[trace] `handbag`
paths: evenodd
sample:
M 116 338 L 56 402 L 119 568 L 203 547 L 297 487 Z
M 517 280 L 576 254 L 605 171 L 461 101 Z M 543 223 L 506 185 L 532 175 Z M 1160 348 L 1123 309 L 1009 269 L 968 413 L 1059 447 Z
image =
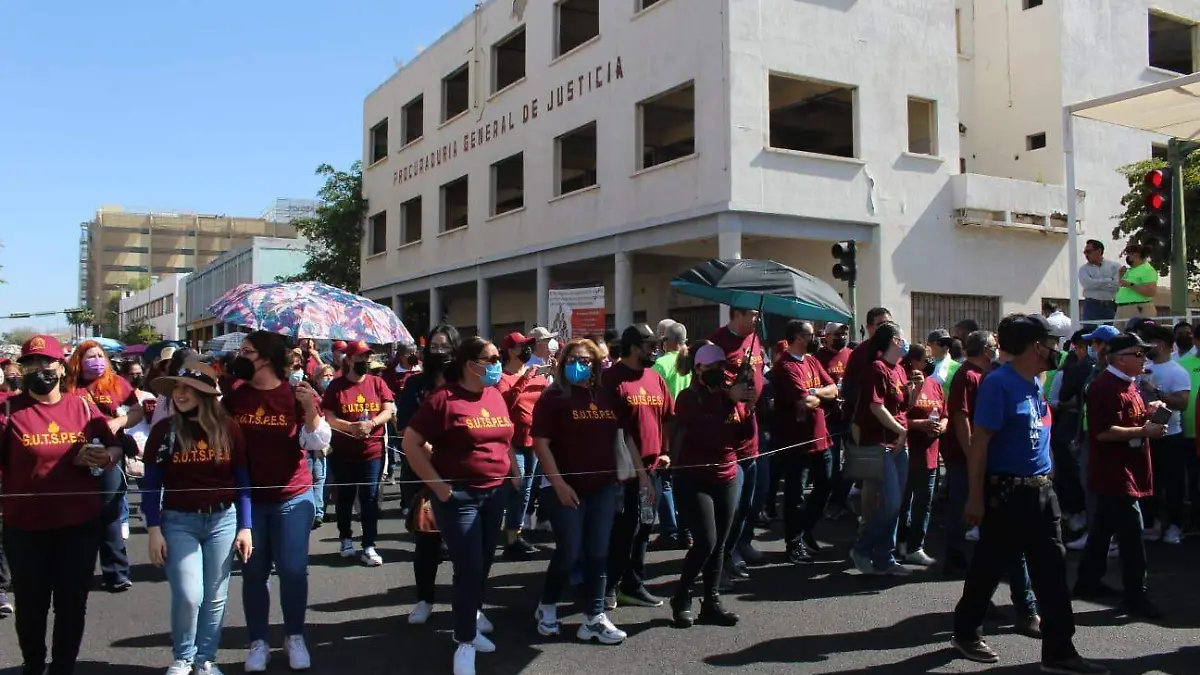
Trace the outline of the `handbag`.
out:
M 624 482 L 634 479 L 637 474 L 623 430 L 618 430 L 615 436 L 613 446 L 613 450 L 615 458 L 617 478 L 619 482 Z
M 411 534 L 441 534 L 434 514 L 432 502 L 433 496 L 432 491 L 424 487 L 414 496 L 406 522 L 406 527 Z
M 887 459 L 888 450 L 881 445 L 869 445 L 863 446 L 852 443 L 847 440 L 844 447 L 844 458 L 843 475 L 855 480 L 868 480 L 879 481 L 883 479 L 884 473 L 884 464 Z

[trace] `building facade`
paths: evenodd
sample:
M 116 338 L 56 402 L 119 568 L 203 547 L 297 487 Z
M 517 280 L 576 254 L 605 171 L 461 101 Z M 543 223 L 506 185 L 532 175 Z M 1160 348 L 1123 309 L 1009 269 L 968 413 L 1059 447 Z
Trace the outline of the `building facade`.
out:
M 187 277 L 183 321 L 185 339 L 196 347 L 237 327 L 219 322 L 208 312 L 208 307 L 228 291 L 241 284 L 275 283 L 279 277 L 291 276 L 301 272 L 307 257 L 304 240 L 285 238 L 254 237 L 237 248 L 222 255 Z
M 868 3 L 704 0 L 561 1 L 529 4 L 519 16 L 510 2 L 489 1 L 368 96 L 364 105 L 364 192 L 370 205 L 363 247 L 363 294 L 394 307 L 418 332 L 440 317 L 489 336 L 548 322 L 550 288 L 604 285 L 610 325 L 672 317 L 701 331 L 718 325 L 720 309 L 670 291 L 669 280 L 705 258 L 772 258 L 846 288 L 831 278 L 830 244 L 846 239 L 858 242 L 858 310 L 882 303 L 916 334 L 969 317 L 992 326 L 1007 311 L 1036 311 L 1042 299 L 1069 297 L 1067 199 L 1077 200 L 1080 233 L 1109 243 L 1110 256 L 1120 252 L 1111 235 L 1127 185 L 1117 168 L 1150 157 L 1163 137 L 1084 121 L 1077 123 L 1078 192 L 1068 196 L 1063 185 L 1062 106 L 1166 78 L 1190 67 L 1200 0 L 988 0 L 878 0 Z
M 181 328 L 185 304 L 187 274 L 172 274 L 155 280 L 148 289 L 131 293 L 126 291 L 119 304 L 119 328 L 122 333 L 130 326 L 143 321 L 153 327 L 162 340 L 179 340 L 182 333 Z

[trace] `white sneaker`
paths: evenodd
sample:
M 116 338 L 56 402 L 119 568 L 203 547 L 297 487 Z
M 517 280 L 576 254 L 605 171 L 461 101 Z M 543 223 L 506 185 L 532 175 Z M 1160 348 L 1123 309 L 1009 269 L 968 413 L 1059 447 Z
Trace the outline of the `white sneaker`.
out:
M 168 668 L 165 675 L 191 675 L 193 668 L 192 664 L 182 660 L 175 660 Z
M 356 555 L 354 548 L 353 541 L 350 539 L 342 539 L 340 546 L 340 557 L 347 559 L 354 558 Z
M 1066 549 L 1074 551 L 1081 551 L 1086 548 L 1088 540 L 1088 536 L 1086 533 L 1078 538 L 1065 544 Z
M 881 570 L 876 570 L 876 574 L 891 576 L 910 576 L 913 572 L 897 562 L 893 562 Z
M 194 668 L 193 675 L 223 675 L 222 671 L 217 666 L 211 662 L 204 662 Z
M 420 601 L 413 606 L 408 615 L 408 623 L 414 625 L 421 625 L 426 623 L 432 612 L 433 607 L 431 603 L 424 601 Z
M 1072 515 L 1068 522 L 1068 528 L 1075 532 L 1083 531 L 1087 525 L 1087 518 L 1085 513 L 1077 513 Z
M 932 566 L 936 564 L 936 560 L 930 556 L 922 549 L 918 549 L 904 557 L 904 561 L 908 563 L 928 567 Z
M 1177 545 L 1181 543 L 1182 535 L 1181 529 L 1175 525 L 1170 525 L 1165 532 L 1162 541 L 1165 543 L 1173 545 Z
M 469 643 L 460 643 L 455 651 L 453 662 L 453 675 L 475 675 L 475 659 L 476 649 Z
M 534 526 L 533 521 L 532 515 L 527 513 L 523 518 L 522 523 L 522 530 L 532 530 Z
M 979 528 L 977 527 L 972 527 L 965 535 L 965 541 L 978 542 L 980 537 Z
M 1120 550 L 1117 542 L 1114 538 L 1110 543 L 1108 553 L 1108 557 L 1111 559 L 1116 559 L 1120 557 Z
M 121 528 L 121 534 L 123 540 L 128 540 L 130 536 L 130 527 L 128 523 L 122 523 Z
M 539 531 L 552 532 L 552 528 L 551 521 L 548 519 L 544 520 L 539 520 L 536 525 L 535 530 Z
M 877 573 L 872 563 L 868 557 L 860 554 L 855 549 L 851 548 L 849 556 L 856 569 L 863 575 L 873 575 Z
M 494 626 L 490 620 L 484 615 L 482 611 L 477 611 L 477 632 L 484 634 L 491 634 L 494 630 Z
M 1162 529 L 1160 523 L 1155 522 L 1152 527 L 1144 528 L 1142 532 L 1142 537 L 1144 541 L 1159 541 L 1162 537 Z
M 472 642 L 468 643 L 476 652 L 483 653 L 492 653 L 496 651 L 496 645 L 481 633 L 477 632 Z
M 286 637 L 285 646 L 288 656 L 290 669 L 294 671 L 299 671 L 308 670 L 311 666 L 311 659 L 303 636 L 299 635 L 294 635 Z
M 592 617 L 586 617 L 584 622 L 580 626 L 577 633 L 577 639 L 584 641 L 595 639 L 603 644 L 610 645 L 621 644 L 628 637 L 625 632 L 615 627 L 605 613 Z
M 265 672 L 270 659 L 270 650 L 266 642 L 262 640 L 257 640 L 251 643 L 249 651 L 244 664 L 244 671 L 248 673 Z
M 539 634 L 546 637 L 555 636 L 560 635 L 560 624 L 557 617 L 557 606 L 552 604 L 540 604 L 535 613 L 535 617 L 537 621 L 537 629 Z
M 362 552 L 360 557 L 361 563 L 368 567 L 380 567 L 383 563 L 382 558 L 373 546 L 371 547 L 366 547 Z

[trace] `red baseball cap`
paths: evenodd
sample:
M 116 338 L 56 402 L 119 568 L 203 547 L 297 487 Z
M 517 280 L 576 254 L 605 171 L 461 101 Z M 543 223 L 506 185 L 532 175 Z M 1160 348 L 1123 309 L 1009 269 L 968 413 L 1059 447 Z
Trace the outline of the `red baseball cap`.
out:
M 332 343 L 331 351 L 335 352 L 345 352 L 347 348 L 347 342 L 339 340 Z
M 527 337 L 519 332 L 514 332 L 507 335 L 501 342 L 501 349 L 506 350 L 536 342 L 536 337 Z
M 23 344 L 19 361 L 29 357 L 40 356 L 62 361 L 64 360 L 64 354 L 62 346 L 57 339 L 52 336 L 46 335 L 38 335 L 30 339 Z
M 343 350 L 346 357 L 351 358 L 363 354 L 370 354 L 374 351 L 363 341 L 355 341 L 345 345 Z

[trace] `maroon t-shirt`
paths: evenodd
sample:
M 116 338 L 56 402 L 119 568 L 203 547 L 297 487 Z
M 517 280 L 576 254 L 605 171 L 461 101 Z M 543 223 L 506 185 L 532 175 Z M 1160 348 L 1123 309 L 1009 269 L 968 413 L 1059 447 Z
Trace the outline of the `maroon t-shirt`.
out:
M 259 390 L 247 384 L 225 394 L 221 402 L 240 427 L 245 441 L 253 502 L 276 503 L 286 501 L 310 489 L 313 483 L 306 451 L 300 447 L 299 435 L 304 423 L 304 411 L 288 383 L 284 382 L 273 390 Z
M 392 392 L 394 399 L 398 398 L 403 389 L 406 382 L 414 373 L 410 369 L 399 373 L 395 369 L 395 364 L 383 372 L 382 378 Z
M 834 351 L 826 347 L 820 347 L 815 356 L 835 384 L 840 384 L 845 374 L 850 357 L 853 352 L 848 346 L 838 351 Z M 823 406 L 827 412 L 826 421 L 830 424 L 845 424 L 850 422 L 847 416 L 839 396 L 839 400 L 823 402 Z
M 681 391 L 676 401 L 676 423 L 682 431 L 681 448 L 673 449 L 673 460 L 678 470 L 695 481 L 711 484 L 727 484 L 737 478 L 738 449 L 744 446 L 747 436 L 758 433 L 744 403 L 733 401 L 722 393 L 713 393 L 694 386 Z
M 908 421 L 929 419 L 935 410 L 940 420 L 946 419 L 946 405 L 944 391 L 940 383 L 932 378 L 927 377 L 913 405 L 907 412 Z M 922 431 L 912 430 L 908 436 L 908 443 L 910 454 L 910 468 L 925 470 L 937 469 L 939 446 L 942 437 L 930 435 Z
M 368 373 L 356 384 L 344 376 L 339 376 L 332 381 L 324 394 L 321 404 L 322 409 L 333 413 L 337 419 L 350 422 L 369 420 L 380 414 L 385 404 L 393 402 L 394 398 L 391 390 L 380 377 Z M 334 457 L 339 461 L 368 461 L 381 459 L 383 451 L 384 426 L 380 425 L 364 440 L 336 431 L 332 433 L 331 445 Z
M 1088 453 L 1088 476 L 1089 488 L 1099 495 L 1141 498 L 1152 495 L 1153 470 L 1151 460 L 1151 439 L 1144 438 L 1132 440 L 1103 442 L 1097 436 L 1113 427 L 1141 427 L 1150 418 L 1150 413 L 1142 399 L 1135 382 L 1123 380 L 1106 369 L 1094 378 L 1087 391 L 1087 416 L 1089 440 Z
M 764 347 L 759 337 L 755 334 L 739 336 L 730 331 L 727 327 L 722 327 L 707 338 L 725 352 L 727 377 L 730 382 L 737 378 L 749 350 L 753 375 L 753 386 L 754 394 L 752 400 L 745 405 L 750 413 L 750 423 L 754 425 L 755 433 L 744 441 L 738 453 L 739 457 L 750 458 L 757 456 L 759 451 L 758 444 L 757 419 L 754 410 L 763 390 L 764 364 Z
M 663 377 L 650 367 L 637 371 L 617 361 L 601 375 L 601 385 L 615 392 L 618 398 L 622 418 L 628 420 L 628 430 L 637 445 L 646 468 L 652 469 L 663 451 L 664 425 L 674 414 L 674 402 Z
M 123 406 L 131 407 L 138 405 L 136 393 L 124 378 L 116 377 L 112 379 L 116 384 L 116 394 L 100 392 L 98 388 L 98 379 L 87 385 L 86 389 L 77 393 L 90 399 L 107 419 L 111 419 L 118 416 L 118 409 Z
M 74 464 L 83 446 L 94 438 L 107 447 L 117 446 L 117 440 L 107 426 L 107 419 L 87 398 L 65 393 L 57 404 L 40 403 L 27 394 L 19 394 L 7 400 L 7 416 L 4 403 L 0 402 L 0 490 L 3 497 L 5 527 L 30 530 L 46 530 L 82 524 L 99 517 L 101 508 L 98 479 L 86 468 Z M 47 496 L 14 496 L 31 494 Z
M 775 426 L 778 439 L 777 447 L 788 447 L 801 443 L 807 444 L 796 449 L 801 452 L 820 453 L 828 449 L 831 445 L 826 422 L 826 410 L 821 407 L 810 410 L 803 405 L 810 389 L 820 389 L 835 383 L 815 356 L 805 356 L 801 361 L 789 354 L 785 354 L 777 366 L 772 372 L 775 402 Z
M 246 447 L 242 430 L 236 422 L 229 420 L 226 427 L 229 447 L 225 449 L 212 447 L 207 435 L 197 422 L 187 422 L 194 444 L 185 449 L 177 433 L 170 457 L 161 463 L 164 510 L 194 511 L 237 501 L 237 492 L 234 473 L 236 469 L 247 467 Z M 148 461 L 157 461 L 162 447 L 167 443 L 171 422 L 170 418 L 158 421 L 151 429 L 145 446 Z
M 559 472 L 563 474 L 564 480 L 580 495 L 590 494 L 617 481 L 615 451 L 616 435 L 622 431 L 621 410 L 613 392 L 604 388 L 590 389 L 572 386 L 569 396 L 556 387 L 550 387 L 537 401 L 533 409 L 531 434 L 533 438 L 547 440 Z M 587 475 L 568 475 L 580 472 Z
M 455 384 L 449 384 L 429 395 L 409 422 L 408 429 L 417 433 L 432 445 L 432 465 L 441 477 L 452 484 L 477 488 L 492 488 L 500 485 L 510 473 L 510 447 L 515 429 L 503 397 L 495 387 L 485 387 L 482 393 L 471 392 Z
M 855 417 L 855 422 L 859 428 L 859 445 L 882 445 L 893 448 L 898 435 L 889 429 L 885 428 L 870 409 L 871 404 L 882 404 L 885 409 L 890 412 L 901 426 L 907 427 L 906 418 L 908 394 L 907 390 L 908 376 L 901 364 L 889 365 L 880 358 L 870 364 L 863 377 L 861 394 Z
M 532 436 L 531 429 L 535 405 L 549 385 L 547 378 L 534 372 L 527 375 L 504 373 L 498 387 L 506 402 L 515 427 L 513 445 L 519 448 L 532 448 Z
M 949 394 L 947 398 L 946 412 L 950 420 L 947 432 L 940 444 L 940 450 L 945 462 L 955 464 L 966 464 L 966 448 L 963 448 L 955 431 L 954 415 L 965 415 L 968 422 L 973 425 L 976 398 L 982 381 L 987 372 L 970 361 L 965 361 L 953 376 Z

